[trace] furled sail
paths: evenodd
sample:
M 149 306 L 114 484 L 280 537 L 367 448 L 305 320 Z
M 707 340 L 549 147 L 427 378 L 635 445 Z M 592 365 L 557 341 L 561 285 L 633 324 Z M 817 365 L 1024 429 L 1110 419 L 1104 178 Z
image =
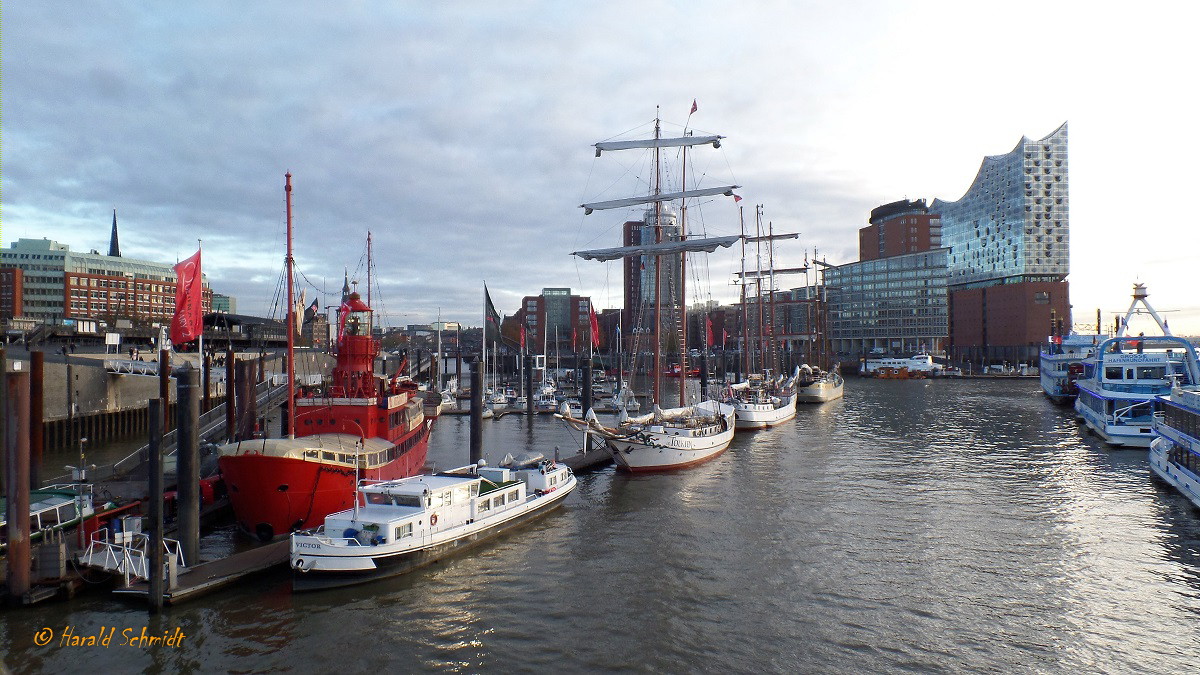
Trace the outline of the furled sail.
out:
M 603 151 L 607 151 L 644 148 L 688 147 L 712 143 L 715 148 L 720 148 L 720 140 L 725 137 L 716 135 L 708 136 L 691 136 L 667 138 L 630 140 L 624 141 L 607 141 L 594 144 L 597 156 Z
M 706 252 L 710 253 L 721 247 L 729 247 L 741 239 L 739 235 L 692 239 L 681 241 L 672 241 L 574 252 L 571 254 L 589 260 L 609 261 L 627 257 L 642 255 L 666 255 L 684 252 Z
M 732 196 L 734 190 L 742 186 L 734 185 L 678 191 L 670 193 L 650 194 L 642 196 L 607 201 L 581 204 L 581 207 L 585 209 L 585 215 L 591 214 L 593 210 L 600 210 L 625 207 L 634 205 L 677 200 L 685 198 L 716 195 L 723 194 L 727 196 Z

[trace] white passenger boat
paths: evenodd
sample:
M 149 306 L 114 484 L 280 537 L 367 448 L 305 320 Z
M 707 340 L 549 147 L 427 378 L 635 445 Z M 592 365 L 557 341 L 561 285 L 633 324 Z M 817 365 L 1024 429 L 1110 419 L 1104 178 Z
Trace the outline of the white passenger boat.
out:
M 1149 458 L 1151 468 L 1158 477 L 1174 487 L 1191 501 L 1196 507 L 1200 508 L 1200 386 L 1173 387 L 1170 395 L 1159 400 L 1159 409 L 1154 416 L 1154 430 L 1156 437 L 1150 445 Z
M 1084 361 L 1084 375 L 1077 381 L 1078 391 L 1075 409 L 1089 429 L 1114 446 L 1148 447 L 1153 439 L 1153 419 L 1158 397 L 1170 393 L 1173 379 L 1182 385 L 1196 385 L 1200 380 L 1195 348 L 1187 339 L 1172 336 L 1110 338 L 1100 344 L 1095 355 Z
M 822 403 L 844 397 L 844 380 L 836 369 L 827 371 L 804 364 L 800 368 L 800 377 L 796 383 L 797 403 Z
M 294 571 L 293 585 L 296 590 L 311 590 L 356 584 L 407 572 L 474 546 L 552 510 L 576 487 L 576 480 L 570 469 L 538 454 L 507 461 L 496 467 L 472 465 L 441 473 L 359 485 L 354 508 L 329 515 L 320 529 L 292 534 L 289 560 Z
M 1045 395 L 1055 404 L 1064 405 L 1074 400 L 1078 392 L 1076 381 L 1083 372 L 1083 361 L 1094 354 L 1096 346 L 1108 336 L 1097 334 L 1079 334 L 1074 333 L 1064 336 L 1049 336 L 1047 348 L 1040 352 L 1039 368 L 1041 385 Z
M 891 369 L 895 370 L 906 369 L 908 373 L 920 373 L 930 377 L 939 376 L 944 370 L 944 366 L 934 361 L 931 355 L 923 353 L 904 358 L 900 357 L 877 357 L 864 359 L 860 373 L 865 376 L 873 376 L 883 369 Z
M 735 413 L 736 427 L 740 429 L 759 429 L 774 426 L 792 419 L 796 416 L 796 383 L 801 370 L 797 368 L 794 374 L 784 382 L 780 378 L 771 378 L 758 373 L 749 374 L 747 381 L 731 385 L 725 402 L 733 407 Z

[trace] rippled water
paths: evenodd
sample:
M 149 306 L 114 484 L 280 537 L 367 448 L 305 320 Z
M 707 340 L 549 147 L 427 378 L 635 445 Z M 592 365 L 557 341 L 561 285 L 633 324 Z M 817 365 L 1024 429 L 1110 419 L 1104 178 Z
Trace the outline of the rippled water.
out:
M 585 476 L 563 509 L 481 551 L 399 578 L 351 589 L 293 596 L 285 572 L 179 607 L 152 622 L 141 607 L 94 594 L 72 602 L 0 613 L 4 663 L 14 671 L 99 671 L 149 668 L 237 671 L 367 669 L 494 671 L 571 670 L 838 672 L 988 669 L 1008 671 L 1191 671 L 1200 657 L 1200 517 L 1182 497 L 1151 480 L 1144 451 L 1110 451 L 1040 396 L 1036 380 L 899 382 L 850 379 L 844 401 L 803 409 L 787 428 L 738 435 L 729 453 L 684 473 L 629 477 L 609 470 Z M 35 647 L 34 630 L 69 625 L 85 635 L 103 625 L 159 631 L 180 626 L 189 635 L 180 649 Z M 574 448 L 578 441 L 551 419 L 506 418 L 484 423 L 494 461 L 506 450 Z M 466 462 L 468 420 L 446 417 L 433 432 L 430 455 L 444 467 Z M 205 546 L 220 549 L 219 535 Z

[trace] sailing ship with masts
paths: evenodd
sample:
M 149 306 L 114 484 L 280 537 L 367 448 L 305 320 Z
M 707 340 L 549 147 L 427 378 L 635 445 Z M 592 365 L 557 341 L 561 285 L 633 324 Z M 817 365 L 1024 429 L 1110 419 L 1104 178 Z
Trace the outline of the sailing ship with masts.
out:
M 426 460 L 430 422 L 424 417 L 422 401 L 412 380 L 377 376 L 374 366 L 381 344 L 372 334 L 373 310 L 355 291 L 345 298 L 338 312 L 339 335 L 335 367 L 329 380 L 316 387 L 297 388 L 294 363 L 295 307 L 293 296 L 293 272 L 291 198 L 291 175 L 287 173 L 285 190 L 287 209 L 287 256 L 286 261 L 288 349 L 287 356 L 288 403 L 284 413 L 287 423 L 285 435 L 274 438 L 262 437 L 246 438 L 219 447 L 219 463 L 239 527 L 260 539 L 269 540 L 321 524 L 326 515 L 352 506 L 358 479 L 391 480 L 419 474 Z
M 778 343 L 775 334 L 775 286 L 774 241 L 781 239 L 794 239 L 799 236 L 795 233 L 775 235 L 770 224 L 764 234 L 762 222 L 762 205 L 755 207 L 755 235 L 746 236 L 744 218 L 739 212 L 742 234 L 742 269 L 740 275 L 743 343 L 742 358 L 747 380 L 729 386 L 724 400 L 734 408 L 737 428 L 770 428 L 792 419 L 796 416 L 796 385 L 800 372 L 799 367 L 786 379 L 773 368 L 772 364 L 779 364 Z M 747 285 L 752 282 L 755 286 L 756 340 L 752 349 L 750 341 Z M 746 266 L 748 242 L 756 245 L 755 270 L 748 272 Z M 763 242 L 768 246 L 767 269 L 763 268 Z M 768 306 L 764 307 L 764 280 L 767 285 Z
M 615 427 L 602 425 L 591 410 L 583 421 L 566 414 L 562 418 L 604 440 L 619 468 L 634 472 L 687 468 L 715 458 L 727 449 L 734 436 L 735 420 L 732 406 L 710 398 L 688 405 L 688 377 L 678 377 L 678 406 L 663 409 L 667 393 L 663 388 L 665 325 L 672 331 L 671 338 L 678 350 L 679 373 L 688 373 L 684 288 L 687 253 L 711 252 L 739 241 L 740 236 L 688 238 L 687 233 L 687 200 L 707 196 L 734 196 L 735 185 L 687 189 L 687 150 L 704 144 L 719 148 L 723 136 L 687 133 L 677 137 L 663 137 L 661 120 L 656 115 L 653 138 L 597 142 L 594 146 L 598 157 L 605 151 L 650 150 L 653 155 L 653 175 L 648 192 L 638 196 L 581 205 L 587 215 L 600 210 L 646 205 L 641 228 L 643 235 L 638 243 L 614 248 L 573 252 L 578 258 L 605 261 L 633 258 L 640 272 L 643 291 L 636 311 L 634 362 L 641 352 L 636 343 L 648 336 L 653 362 L 641 370 L 652 380 L 652 413 L 630 418 L 623 410 Z M 665 149 L 677 149 L 682 153 L 680 190 L 668 191 L 663 188 L 664 161 L 662 156 Z M 678 223 L 672 205 L 679 204 Z M 678 232 L 678 237 L 671 237 L 669 230 Z M 630 369 L 636 378 L 639 367 Z

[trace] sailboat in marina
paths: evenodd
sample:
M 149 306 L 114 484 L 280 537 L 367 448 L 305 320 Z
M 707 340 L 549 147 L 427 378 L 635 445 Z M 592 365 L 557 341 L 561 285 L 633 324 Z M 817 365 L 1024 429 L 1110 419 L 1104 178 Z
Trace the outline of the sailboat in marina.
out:
M 799 368 L 787 379 L 775 373 L 768 363 L 779 363 L 776 349 L 774 299 L 774 241 L 781 239 L 794 239 L 799 236 L 795 233 L 775 235 L 772 226 L 764 235 L 762 224 L 762 205 L 755 208 L 755 236 L 746 237 L 744 221 L 742 217 L 742 270 L 740 275 L 743 340 L 743 361 L 747 379 L 730 386 L 725 401 L 734 407 L 737 427 L 754 429 L 771 427 L 792 419 L 796 416 L 797 380 L 801 374 Z M 755 305 L 757 333 L 755 350 L 750 344 L 746 286 L 752 276 L 758 293 Z M 746 270 L 746 242 L 756 243 L 756 268 L 753 273 Z M 762 242 L 768 243 L 768 266 L 764 273 L 762 262 Z M 768 282 L 769 308 L 764 307 L 763 280 Z M 756 355 L 758 364 L 751 363 Z
M 715 458 L 728 448 L 735 431 L 734 407 L 710 398 L 688 405 L 687 377 L 679 376 L 679 406 L 664 409 L 663 372 L 664 310 L 679 311 L 678 321 L 672 321 L 680 373 L 688 373 L 684 289 L 687 253 L 712 252 L 720 247 L 729 247 L 739 240 L 739 236 L 688 238 L 686 234 L 687 198 L 721 195 L 732 196 L 736 185 L 686 189 L 687 149 L 708 144 L 719 148 L 722 136 L 685 134 L 678 137 L 663 137 L 660 120 L 656 115 L 653 138 L 595 143 L 596 153 L 636 149 L 653 151 L 654 176 L 648 193 L 634 197 L 582 204 L 586 215 L 598 210 L 650 205 L 643 214 L 638 243 L 615 248 L 573 252 L 583 259 L 606 261 L 633 258 L 641 271 L 642 290 L 637 311 L 640 320 L 634 338 L 650 337 L 653 362 L 645 370 L 653 380 L 652 413 L 630 418 L 623 410 L 615 427 L 601 425 L 593 411 L 587 411 L 584 421 L 565 414 L 562 419 L 602 439 L 620 469 L 633 472 L 670 470 L 693 466 Z M 683 158 L 680 190 L 670 192 L 663 190 L 663 149 L 680 148 Z M 670 204 L 679 203 L 679 223 Z M 633 349 L 635 362 L 641 349 Z

